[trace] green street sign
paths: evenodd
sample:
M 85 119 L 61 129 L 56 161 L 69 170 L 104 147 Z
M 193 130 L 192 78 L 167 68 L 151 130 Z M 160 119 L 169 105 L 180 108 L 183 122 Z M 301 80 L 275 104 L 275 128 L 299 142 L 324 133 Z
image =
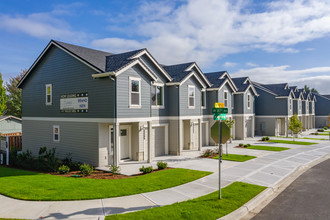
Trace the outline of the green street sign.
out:
M 227 114 L 228 112 L 228 108 L 212 108 L 212 113 L 215 114 Z
M 219 114 L 214 114 L 214 120 L 226 120 L 226 114 L 222 114 L 218 115 Z
M 230 138 L 230 129 L 225 123 L 221 123 L 221 144 L 225 144 Z M 211 138 L 217 143 L 219 143 L 219 122 L 216 122 L 211 128 Z

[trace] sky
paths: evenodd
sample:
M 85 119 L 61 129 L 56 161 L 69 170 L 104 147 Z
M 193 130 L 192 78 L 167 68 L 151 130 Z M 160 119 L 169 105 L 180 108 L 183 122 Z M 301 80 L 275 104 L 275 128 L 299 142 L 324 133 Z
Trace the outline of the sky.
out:
M 157 1 L 137 0 L 117 0 L 77 1 L 59 0 L 55 1 L 45 0 L 0 0 L 0 71 L 6 82 L 10 77 L 18 75 L 22 70 L 30 67 L 51 39 L 114 53 L 118 53 L 136 49 L 145 48 L 162 64 L 169 65 L 187 62 L 196 61 L 204 73 L 226 70 L 233 77 L 249 76 L 251 80 L 267 84 L 281 83 L 285 82 L 292 86 L 302 87 L 307 84 L 310 88 L 315 88 L 322 94 L 330 94 L 330 0 L 279 0 L 275 1 L 257 0 L 182 0 L 178 1 L 170 0 Z

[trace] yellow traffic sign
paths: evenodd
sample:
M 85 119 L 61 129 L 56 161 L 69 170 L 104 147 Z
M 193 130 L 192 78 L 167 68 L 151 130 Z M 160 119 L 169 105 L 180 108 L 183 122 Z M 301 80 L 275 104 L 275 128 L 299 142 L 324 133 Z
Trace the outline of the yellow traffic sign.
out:
M 214 108 L 224 108 L 224 103 L 220 103 L 216 102 L 214 104 Z

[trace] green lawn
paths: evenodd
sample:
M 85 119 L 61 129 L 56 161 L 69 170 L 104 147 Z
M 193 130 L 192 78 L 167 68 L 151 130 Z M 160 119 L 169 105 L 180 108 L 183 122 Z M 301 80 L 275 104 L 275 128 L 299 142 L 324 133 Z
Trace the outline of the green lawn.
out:
M 329 132 L 325 133 L 321 133 L 319 131 L 317 135 L 320 135 L 329 136 Z
M 195 180 L 210 174 L 211 172 L 198 171 L 178 168 L 165 170 L 149 174 L 122 179 L 107 180 L 97 179 L 90 179 L 67 177 L 56 176 L 48 174 L 39 173 L 0 166 L 0 194 L 19 199 L 28 200 L 46 201 L 67 200 L 80 200 L 115 197 L 130 195 L 159 190 L 176 186 Z
M 290 149 L 291 148 L 281 147 L 265 146 L 256 145 L 252 145 L 246 148 L 249 149 L 261 150 L 274 151 L 282 151 Z
M 298 139 L 304 139 L 319 140 L 328 140 L 324 138 L 317 138 L 303 137 L 297 137 L 299 138 L 294 138 L 295 140 Z M 292 137 L 280 136 L 274 136 L 273 137 L 283 138 L 294 139 Z
M 225 160 L 234 161 L 243 162 L 256 158 L 255 156 L 245 155 L 232 154 L 228 154 L 228 156 L 225 154 L 223 154 L 222 159 Z M 217 157 L 213 157 L 212 159 L 219 159 L 219 156 L 215 156 Z
M 266 142 L 279 143 L 289 144 L 304 145 L 308 145 L 319 144 L 314 142 L 309 142 L 295 141 L 279 140 L 270 140 Z
M 148 209 L 140 211 L 123 214 L 111 215 L 106 217 L 106 219 L 128 219 L 155 220 L 153 219 L 162 220 L 173 219 L 177 220 L 184 219 L 194 219 L 198 220 L 203 219 L 217 219 L 228 214 L 237 209 L 257 195 L 265 189 L 266 187 L 255 185 L 240 182 L 236 182 L 222 189 L 222 198 L 220 201 L 218 198 L 218 191 L 195 199 L 170 205 Z

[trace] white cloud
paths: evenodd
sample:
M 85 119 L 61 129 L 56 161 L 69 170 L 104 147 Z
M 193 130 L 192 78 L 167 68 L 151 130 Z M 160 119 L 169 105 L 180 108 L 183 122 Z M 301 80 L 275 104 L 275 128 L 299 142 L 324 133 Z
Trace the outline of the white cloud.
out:
M 91 43 L 94 48 L 99 48 L 112 53 L 116 53 L 125 52 L 134 49 L 141 48 L 143 47 L 142 44 L 137 41 L 133 40 L 129 40 L 118 38 L 105 38 L 103 39 L 95 40 Z
M 330 93 L 330 67 L 317 67 L 305 69 L 297 70 L 290 70 L 290 65 L 284 65 L 282 66 L 262 67 L 258 67 L 250 69 L 241 69 L 235 73 L 231 73 L 232 77 L 246 76 L 250 77 L 252 81 L 254 81 L 266 84 L 281 83 L 288 83 L 291 85 L 296 85 L 302 87 L 305 85 L 316 88 L 319 92 L 324 93 Z
M 238 63 L 230 62 L 225 62 L 222 66 L 226 68 L 235 67 L 237 64 Z
M 250 62 L 247 62 L 246 65 L 247 66 L 252 67 L 256 67 L 260 65 Z
M 299 49 L 293 48 L 297 44 L 330 35 L 330 1 L 324 0 L 287 0 L 264 3 L 261 12 L 250 11 L 253 1 L 208 0 L 197 0 L 189 1 L 181 1 L 182 5 L 176 5 L 170 1 L 145 2 L 134 16 L 135 20 L 134 27 L 136 31 L 143 38 L 138 42 L 149 49 L 162 63 L 175 63 L 195 60 L 203 67 L 212 65 L 216 60 L 229 54 L 243 52 L 258 49 L 273 53 L 298 53 Z

